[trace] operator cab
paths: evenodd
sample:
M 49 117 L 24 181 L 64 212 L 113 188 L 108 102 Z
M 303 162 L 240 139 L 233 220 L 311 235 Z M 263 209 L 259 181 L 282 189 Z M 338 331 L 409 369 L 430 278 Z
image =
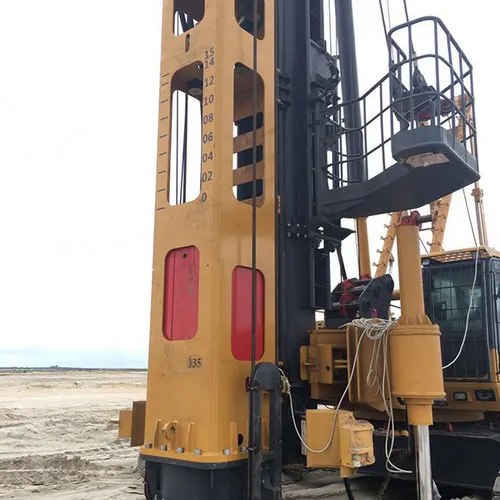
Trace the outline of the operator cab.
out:
M 424 257 L 422 261 L 425 305 L 427 314 L 432 322 L 440 326 L 443 363 L 445 380 L 490 381 L 496 380 L 496 376 L 500 369 L 498 365 L 498 347 L 500 340 L 499 328 L 500 310 L 500 253 L 480 247 L 476 271 L 476 249 L 472 249 L 432 254 Z

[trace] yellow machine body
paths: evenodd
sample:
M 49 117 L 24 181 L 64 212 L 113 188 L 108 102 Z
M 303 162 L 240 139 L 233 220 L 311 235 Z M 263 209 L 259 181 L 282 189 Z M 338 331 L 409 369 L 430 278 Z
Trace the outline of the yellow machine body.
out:
M 120 437 L 132 437 L 132 446 L 142 445 L 140 452 L 142 456 L 213 464 L 237 461 L 247 457 L 248 435 L 248 393 L 246 389 L 250 372 L 250 360 L 236 360 L 232 348 L 232 332 L 233 272 L 238 267 L 251 268 L 251 199 L 238 201 L 234 189 L 252 180 L 252 165 L 234 167 L 233 156 L 252 147 L 253 132 L 234 136 L 234 124 L 252 114 L 252 36 L 239 26 L 233 7 L 225 0 L 207 0 L 204 12 L 197 1 L 185 1 L 183 9 L 199 21 L 195 29 L 177 37 L 174 33 L 176 1 L 164 0 L 163 27 L 152 301 L 147 393 L 147 401 L 134 403 L 134 411 L 123 410 L 120 415 Z M 275 196 L 274 129 L 275 119 L 274 0 L 265 2 L 263 29 L 258 41 L 258 52 L 267 56 L 259 58 L 258 113 L 263 115 L 262 126 L 256 132 L 258 147 L 263 149 L 263 160 L 257 164 L 257 178 L 263 182 L 263 192 L 257 199 L 257 270 L 262 277 L 265 314 L 263 352 L 258 361 L 276 362 L 275 259 L 275 231 L 276 201 Z M 176 90 L 187 92 L 193 78 L 204 82 L 200 105 L 202 110 L 202 159 L 199 196 L 192 201 L 175 205 L 170 203 L 173 148 L 172 137 L 173 95 Z M 193 247 L 199 256 L 199 276 L 189 270 L 193 294 L 198 288 L 197 309 L 198 320 L 195 334 L 187 340 L 169 340 L 165 332 L 168 256 L 180 249 L 182 258 L 190 258 Z M 350 412 L 342 412 L 338 422 L 339 432 L 332 446 L 318 457 L 325 467 L 341 468 L 346 476 L 353 475 L 349 470 L 373 463 L 372 427 L 369 423 L 355 421 Z M 310 440 L 321 439 L 330 432 L 332 421 L 327 412 L 308 412 L 307 423 Z M 267 447 L 268 425 L 263 417 L 263 445 Z
M 203 15 L 195 29 L 176 37 L 173 31 L 176 1 L 164 0 L 154 251 L 151 324 L 144 444 L 140 454 L 199 462 L 229 462 L 244 458 L 248 435 L 248 395 L 244 387 L 250 374 L 250 360 L 237 360 L 232 352 L 232 275 L 237 267 L 251 268 L 251 204 L 234 198 L 233 187 L 251 180 L 251 167 L 233 170 L 233 154 L 251 146 L 251 134 L 233 138 L 234 123 L 252 114 L 251 71 L 235 71 L 236 67 L 252 68 L 252 36 L 238 25 L 233 4 L 223 0 L 207 1 Z M 267 55 L 259 59 L 258 68 L 261 82 L 258 98 L 258 111 L 263 113 L 263 126 L 258 135 L 264 158 L 258 167 L 259 177 L 263 180 L 264 194 L 258 199 L 257 218 L 257 268 L 262 277 L 265 315 L 263 353 L 259 360 L 275 362 L 275 260 L 267 257 L 275 253 L 274 125 L 275 121 L 274 80 L 275 76 L 274 45 L 274 1 L 267 0 L 265 12 L 265 32 L 258 42 L 258 52 Z M 170 205 L 172 143 L 172 97 L 175 90 L 186 90 L 192 78 L 203 81 L 202 106 L 202 159 L 199 196 L 193 201 L 176 205 Z M 172 250 L 196 247 L 199 257 L 199 276 L 195 278 L 199 287 L 197 306 L 198 323 L 194 336 L 188 340 L 167 340 L 164 329 L 167 257 Z M 198 1 L 184 2 L 183 10 L 199 20 Z
M 390 330 L 389 336 L 392 395 L 406 401 L 408 416 L 408 420 L 411 425 L 432 425 L 432 406 L 435 400 L 444 398 L 444 388 L 439 327 L 431 323 L 425 313 L 419 245 L 419 229 L 417 225 L 401 225 L 397 227 L 398 259 L 400 278 L 401 316 L 398 321 L 397 326 Z
M 396 396 L 401 396 L 406 392 L 417 392 L 416 385 L 425 389 L 420 392 L 421 400 L 435 400 L 433 407 L 433 421 L 446 423 L 479 421 L 484 419 L 485 412 L 500 412 L 500 377 L 494 372 L 491 379 L 487 377 L 483 380 L 445 380 L 444 386 L 433 384 L 431 376 L 441 364 L 438 331 L 424 318 L 412 314 L 422 325 L 418 334 L 410 337 L 399 335 L 397 329 L 393 329 L 392 340 L 388 347 L 390 356 L 393 361 L 392 370 L 397 370 L 401 377 L 399 384 L 407 388 L 414 387 L 411 391 L 401 389 L 397 381 L 393 389 L 393 405 L 397 419 L 407 419 Z M 344 329 L 330 330 L 318 323 L 316 330 L 310 332 L 310 344 L 301 348 L 301 376 L 311 384 L 311 394 L 314 399 L 333 402 L 339 398 L 351 369 L 355 349 L 361 333 L 360 328 L 350 327 Z M 370 419 L 384 419 L 384 405 L 376 389 L 366 384 L 374 344 L 364 339 L 361 344 L 358 363 L 349 392 L 349 400 L 358 414 Z M 430 253 L 417 258 L 432 259 L 445 263 L 473 260 L 476 248 L 468 248 L 451 251 Z M 420 276 L 407 276 L 406 282 L 416 289 L 403 292 L 410 295 L 410 301 L 421 310 L 421 294 L 422 280 Z M 415 260 L 417 248 L 408 248 L 403 238 L 403 247 L 399 257 Z M 479 247 L 480 259 L 500 256 L 500 252 L 486 247 Z M 475 395 L 476 391 L 486 391 L 494 393 L 494 401 L 479 401 Z M 490 366 L 498 366 L 498 351 L 490 349 Z M 398 228 L 399 235 L 416 229 Z M 417 367 L 423 361 L 425 370 L 421 371 Z M 414 272 L 421 273 L 419 267 L 410 267 Z M 396 226 L 391 236 L 396 241 Z M 418 374 L 418 379 L 410 380 L 414 374 Z M 397 300 L 402 293 L 398 289 Z M 379 361 L 378 370 L 383 369 Z M 456 394 L 460 394 L 461 399 L 457 399 Z M 408 322 L 408 314 L 404 321 Z
M 390 393 L 388 386 L 386 394 L 392 394 L 392 404 L 395 409 L 403 409 L 399 401 L 404 399 L 408 412 L 408 420 L 411 425 L 431 425 L 433 421 L 432 407 L 435 401 L 445 398 L 443 379 L 439 328 L 431 323 L 425 313 L 418 236 L 419 228 L 415 225 L 397 225 L 397 235 L 401 306 L 402 314 L 396 325 L 390 330 L 387 348 L 387 370 L 390 382 Z M 345 328 L 333 330 L 324 329 L 316 330 L 310 334 L 310 345 L 301 349 L 301 376 L 311 384 L 312 397 L 319 400 L 336 401 L 352 375 L 352 382 L 349 387 L 349 402 L 354 405 L 367 405 L 379 412 L 384 411 L 384 402 L 377 387 L 367 383 L 374 354 L 375 343 L 363 336 L 359 327 L 349 326 Z M 382 364 L 384 356 L 380 354 L 375 370 L 379 375 L 384 370 Z M 354 358 L 359 343 L 358 361 L 354 368 Z
M 333 468 L 340 469 L 341 477 L 350 477 L 354 475 L 358 468 L 365 466 L 372 465 L 375 461 L 373 450 L 373 426 L 368 422 L 355 419 L 352 412 L 344 411 L 337 411 L 317 409 L 319 410 L 307 410 L 306 414 L 307 444 L 310 449 L 306 449 L 307 461 L 307 466 L 313 468 Z M 322 452 L 316 452 L 323 449 L 330 438 L 333 426 L 335 426 L 331 445 Z
M 357 73 L 351 2 L 335 2 L 340 61 L 325 49 L 323 2 L 288 2 L 281 0 L 164 0 L 161 56 L 151 317 L 146 400 L 120 413 L 119 437 L 129 437 L 147 464 L 146 498 L 188 498 L 197 496 L 260 499 L 280 496 L 282 464 L 297 459 L 299 436 L 289 434 L 303 415 L 293 409 L 293 390 L 306 410 L 302 428 L 308 467 L 340 468 L 342 477 L 351 477 L 358 468 L 375 464 L 372 423 L 354 418 L 363 412 L 375 420 L 386 414 L 394 424 L 393 413 L 415 427 L 416 440 L 429 446 L 428 427 L 435 421 L 466 414 L 473 421 L 491 406 L 473 400 L 453 401 L 453 393 L 475 391 L 475 385 L 455 381 L 444 386 L 439 326 L 433 324 L 425 314 L 418 223 L 405 210 L 406 204 L 446 194 L 432 205 L 434 230 L 432 250 L 441 249 L 451 199 L 449 192 L 477 178 L 475 157 L 468 164 L 458 153 L 451 156 L 460 169 L 456 186 L 443 174 L 445 153 L 423 168 L 409 169 L 411 158 L 428 155 L 427 140 L 419 142 L 423 127 L 391 127 L 391 146 L 396 165 L 384 166 L 378 181 L 368 177 L 367 150 L 361 157 L 351 130 L 366 134 L 370 121 L 359 125 L 354 108 L 361 104 L 357 89 L 349 99 L 349 77 Z M 375 340 L 359 320 L 387 312 L 390 296 L 379 293 L 382 307 L 364 304 L 351 292 L 349 315 L 341 299 L 334 303 L 331 288 L 330 254 L 338 252 L 342 277 L 360 296 L 372 285 L 367 217 L 394 209 L 376 272 L 393 283 L 387 274 L 397 240 L 400 285 L 401 317 L 384 331 L 383 352 L 374 365 Z M 360 280 L 348 280 L 341 254 L 341 242 L 351 232 L 340 225 L 343 218 L 356 218 Z M 324 311 L 326 325 L 338 327 L 345 316 L 355 320 L 345 328 L 316 328 L 304 338 L 318 311 Z M 316 402 L 350 405 L 352 411 L 309 409 Z M 429 131 L 446 153 L 456 152 L 444 141 L 440 123 Z M 442 175 L 433 192 L 414 172 Z M 381 111 L 404 113 L 404 101 L 385 107 L 380 86 Z M 373 373 L 383 374 L 382 387 L 368 383 Z M 346 141 L 347 154 L 334 154 L 336 144 Z M 199 165 L 187 161 L 188 150 L 199 154 Z M 184 141 L 181 174 L 179 170 L 179 136 Z M 350 105 L 339 104 L 338 83 L 344 84 L 342 95 Z M 499 375 L 487 384 L 499 395 Z M 196 111 L 196 127 L 187 127 L 190 113 Z M 295 22 L 304 41 L 295 46 Z M 422 459 L 430 473 L 430 449 Z M 282 406 L 280 389 L 291 398 Z M 194 485 L 181 491 L 189 475 Z M 185 127 L 183 134 L 178 127 L 181 113 Z M 387 145 L 382 120 L 382 149 Z M 491 351 L 492 360 L 498 363 L 498 353 Z M 284 423 L 283 408 L 291 410 Z M 300 359 L 300 384 L 297 354 L 300 345 Z M 435 405 L 447 398 L 446 408 Z

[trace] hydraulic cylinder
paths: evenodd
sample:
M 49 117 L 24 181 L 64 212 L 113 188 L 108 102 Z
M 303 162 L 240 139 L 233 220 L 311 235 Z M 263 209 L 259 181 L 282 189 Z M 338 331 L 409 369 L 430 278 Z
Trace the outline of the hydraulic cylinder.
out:
M 401 316 L 396 327 L 391 330 L 389 337 L 391 381 L 392 396 L 404 400 L 407 408 L 408 422 L 413 426 L 416 443 L 416 462 L 419 485 L 419 500 L 432 500 L 432 483 L 429 426 L 433 424 L 432 405 L 434 400 L 445 397 L 444 389 L 439 326 L 433 325 L 425 313 L 419 242 L 418 212 L 414 212 L 409 216 L 403 217 L 397 229 L 398 260 L 399 266 L 401 310 Z

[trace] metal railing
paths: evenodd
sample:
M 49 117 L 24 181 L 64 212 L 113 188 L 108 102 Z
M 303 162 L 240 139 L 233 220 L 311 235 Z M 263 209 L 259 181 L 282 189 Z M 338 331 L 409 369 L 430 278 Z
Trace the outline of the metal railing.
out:
M 327 107 L 323 116 L 323 126 L 327 133 L 322 139 L 328 161 L 321 167 L 329 189 L 339 188 L 361 180 L 351 178 L 350 173 L 361 166 L 367 178 L 371 178 L 392 165 L 391 138 L 398 133 L 424 126 L 443 127 L 450 135 L 449 141 L 454 147 L 457 140 L 465 149 L 465 162 L 468 155 L 477 156 L 477 146 L 472 65 L 442 21 L 435 17 L 423 17 L 393 28 L 388 34 L 389 72 L 358 99 Z M 353 106 L 359 107 L 362 119 L 361 127 L 348 129 L 344 125 L 344 116 L 351 111 Z M 425 46 L 426 50 L 419 53 L 415 51 Z

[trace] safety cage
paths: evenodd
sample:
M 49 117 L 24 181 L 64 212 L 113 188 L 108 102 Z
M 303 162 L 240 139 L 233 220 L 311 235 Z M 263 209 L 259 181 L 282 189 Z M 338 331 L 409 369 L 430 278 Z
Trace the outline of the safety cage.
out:
M 477 141 L 472 66 L 464 53 L 442 21 L 435 17 L 423 17 L 396 27 L 388 33 L 389 72 L 363 95 L 358 99 L 326 106 L 316 124 L 315 136 L 320 138 L 320 150 L 316 157 L 327 161 L 323 164 L 318 160 L 314 171 L 321 172 L 315 185 L 315 195 L 317 212 L 330 217 L 360 217 L 419 207 L 479 180 L 477 161 Z M 419 39 L 419 47 L 414 46 L 413 39 Z M 346 123 L 354 123 L 355 127 L 347 127 Z

